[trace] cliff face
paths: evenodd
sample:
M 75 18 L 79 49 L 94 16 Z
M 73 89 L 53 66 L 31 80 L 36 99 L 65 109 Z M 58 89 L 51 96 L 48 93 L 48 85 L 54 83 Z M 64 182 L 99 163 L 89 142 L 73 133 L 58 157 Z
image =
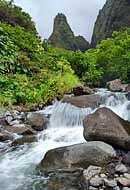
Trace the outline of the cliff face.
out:
M 126 27 L 130 27 L 130 0 L 107 0 L 105 5 L 104 6 L 102 10 L 100 10 L 99 14 L 96 21 L 93 33 L 92 40 L 92 44 L 91 42 L 92 47 L 95 47 L 97 43 L 98 43 L 102 40 L 108 38 L 106 37 L 111 37 L 113 31 L 117 31 L 121 29 L 122 28 Z
M 64 14 L 58 14 L 55 18 L 54 23 L 53 32 L 49 38 L 48 40 L 50 44 L 51 44 L 56 47 L 63 48 L 69 50 L 75 50 L 73 51 L 80 49 L 82 51 L 84 51 L 88 49 L 89 48 L 89 44 L 82 36 L 78 36 L 76 37 L 70 27 Z

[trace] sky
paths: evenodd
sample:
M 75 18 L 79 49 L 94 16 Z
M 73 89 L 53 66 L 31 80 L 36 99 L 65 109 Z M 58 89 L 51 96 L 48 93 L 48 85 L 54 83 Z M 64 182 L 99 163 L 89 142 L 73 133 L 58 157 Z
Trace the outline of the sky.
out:
M 103 6 L 106 0 L 14 0 L 15 4 L 20 5 L 24 10 L 30 14 L 33 20 L 36 24 L 37 29 L 39 33 L 42 37 L 47 39 L 49 37 L 53 30 L 53 23 L 55 16 L 59 13 L 64 13 L 66 16 L 69 24 L 73 31 L 75 35 L 80 35 L 84 36 L 89 42 L 91 40 L 92 32 L 95 21 L 99 11 Z

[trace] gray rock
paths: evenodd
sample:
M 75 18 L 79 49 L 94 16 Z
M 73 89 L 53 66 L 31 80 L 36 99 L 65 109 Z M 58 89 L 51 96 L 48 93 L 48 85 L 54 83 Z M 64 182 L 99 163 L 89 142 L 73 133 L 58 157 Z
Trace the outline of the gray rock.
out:
M 22 124 L 18 125 L 12 126 L 6 126 L 8 125 L 1 127 L 6 131 L 7 131 L 11 133 L 16 133 L 20 135 L 30 135 L 35 134 L 35 132 L 30 126 Z
M 103 179 L 99 177 L 93 177 L 92 179 L 91 177 L 90 184 L 90 185 L 94 187 L 98 187 L 102 185 L 103 185 Z
M 96 175 L 100 174 L 100 173 L 102 169 L 101 167 L 93 166 L 89 166 L 88 168 L 83 171 L 83 175 L 85 179 L 89 180 L 90 179 Z
M 113 187 L 111 188 L 116 187 L 117 187 L 117 181 L 113 180 L 104 179 L 104 182 L 107 187 Z
M 47 185 L 46 184 L 48 190 L 76 190 L 83 189 L 83 186 L 84 184 L 82 180 L 82 172 L 84 172 L 80 169 L 68 169 L 64 170 L 56 170 L 53 172 L 49 174 L 48 182 Z M 40 189 L 45 189 L 43 188 L 37 188 Z
M 124 120 L 117 115 L 112 111 L 110 109 L 103 107 L 105 108 L 100 108 L 94 112 L 94 113 L 87 116 L 86 117 L 83 122 L 84 130 L 84 137 L 87 141 L 91 141 L 98 140 L 105 142 L 112 145 L 113 146 L 122 149 L 130 150 L 130 122 Z
M 0 140 L 1 142 L 9 140 L 13 140 L 13 137 L 9 134 L 5 132 L 1 132 L 3 133 L 0 133 Z
M 127 168 L 124 164 L 119 164 L 115 167 L 115 171 L 121 173 L 125 173 L 129 170 Z
M 124 173 L 124 177 L 130 179 L 130 174 L 128 173 Z
M 125 91 L 127 86 L 129 85 L 125 84 L 122 84 L 121 80 L 119 79 L 115 79 L 115 80 L 108 82 L 107 81 L 107 85 L 110 91 L 117 92 L 123 91 L 124 92 Z
M 97 190 L 99 189 L 91 186 L 90 185 L 89 190 Z
M 40 131 L 44 129 L 46 129 L 48 121 L 48 119 L 43 115 L 39 113 L 34 112 L 30 112 L 29 114 L 28 112 L 27 119 L 27 123 L 32 126 L 33 129 Z
M 116 178 L 116 181 L 122 185 L 123 186 L 130 187 L 130 179 L 123 177 L 118 177 L 120 178 Z
M 95 108 L 101 104 L 101 97 L 99 95 L 93 94 L 91 95 L 78 96 L 74 97 L 64 97 L 62 101 L 62 102 L 67 103 L 69 103 L 75 106 L 82 108 L 86 108 L 88 107 Z
M 83 143 L 65 147 L 58 148 L 51 150 L 47 152 L 44 158 L 41 162 L 41 167 L 46 170 L 66 168 L 77 167 L 86 168 L 91 165 L 93 164 L 97 166 L 101 166 L 107 163 L 111 158 L 116 156 L 116 154 L 113 148 L 109 145 L 99 141 L 95 141 L 93 142 Z
M 37 142 L 37 137 L 36 136 L 28 135 L 17 139 L 16 139 L 12 142 L 12 146 L 21 145 L 25 144 L 26 143 L 30 143 Z

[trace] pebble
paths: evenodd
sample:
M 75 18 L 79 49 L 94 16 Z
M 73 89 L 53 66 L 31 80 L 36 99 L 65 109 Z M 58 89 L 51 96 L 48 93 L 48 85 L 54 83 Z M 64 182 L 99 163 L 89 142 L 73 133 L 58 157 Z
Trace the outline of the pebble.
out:
M 100 173 L 102 169 L 101 167 L 94 166 L 90 166 L 85 170 L 83 171 L 83 175 L 86 180 L 87 178 L 87 180 L 92 178 L 93 177 L 99 174 L 100 174 Z M 99 176 L 97 176 L 97 177 L 98 177 Z
M 126 173 L 125 172 L 124 177 L 127 177 L 125 178 L 130 179 L 130 174 Z
M 101 179 L 102 178 L 106 178 L 107 176 L 104 174 L 100 174 Z
M 115 167 L 115 171 L 121 173 L 125 173 L 129 170 L 127 168 L 124 164 L 119 164 Z
M 111 187 L 117 187 L 117 181 L 113 180 L 104 179 L 104 182 L 106 186 Z
M 94 187 L 98 187 L 102 185 L 103 185 L 103 181 L 102 178 L 98 177 L 93 177 L 92 179 L 91 177 L 90 184 L 90 185 Z
M 99 190 L 97 188 L 91 186 L 90 185 L 89 190 Z
M 116 178 L 117 183 L 118 182 L 123 186 L 130 187 L 130 179 L 123 177 L 118 177 L 120 178 Z

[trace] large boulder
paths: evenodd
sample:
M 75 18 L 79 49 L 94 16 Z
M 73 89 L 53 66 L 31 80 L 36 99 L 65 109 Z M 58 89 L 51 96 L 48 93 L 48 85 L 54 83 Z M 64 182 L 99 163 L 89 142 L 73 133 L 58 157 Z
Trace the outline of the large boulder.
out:
M 104 107 L 99 109 L 95 112 L 94 113 L 89 115 L 85 118 L 83 122 L 84 128 L 84 138 L 88 141 L 98 140 L 103 141 L 116 147 L 123 149 L 130 150 L 130 124 L 129 122 L 124 120 L 117 115 L 112 111 L 109 109 Z
M 116 154 L 113 148 L 109 145 L 99 141 L 95 141 L 93 142 L 83 143 L 65 147 L 58 148 L 51 150 L 47 152 L 44 158 L 41 162 L 41 167 L 45 170 L 59 169 L 66 168 L 72 168 L 76 167 L 87 168 L 88 166 L 93 164 L 97 166 L 101 166 L 108 162 L 111 158 L 116 156 Z
M 38 131 L 40 131 L 44 129 L 46 129 L 48 121 L 48 120 L 43 114 L 34 112 L 30 112 L 29 114 L 28 112 L 27 119 L 27 123 L 32 126 L 32 128 Z
M 119 79 L 115 79 L 115 80 L 107 82 L 107 85 L 110 91 L 115 92 L 125 92 L 126 91 L 126 87 L 129 85 L 125 84 L 122 84 L 121 80 Z
M 91 95 L 77 96 L 73 97 L 69 97 L 67 96 L 63 98 L 62 102 L 67 103 L 69 103 L 75 106 L 82 108 L 86 108 L 88 107 L 95 108 L 101 104 L 101 97 L 99 95 L 93 94 Z

